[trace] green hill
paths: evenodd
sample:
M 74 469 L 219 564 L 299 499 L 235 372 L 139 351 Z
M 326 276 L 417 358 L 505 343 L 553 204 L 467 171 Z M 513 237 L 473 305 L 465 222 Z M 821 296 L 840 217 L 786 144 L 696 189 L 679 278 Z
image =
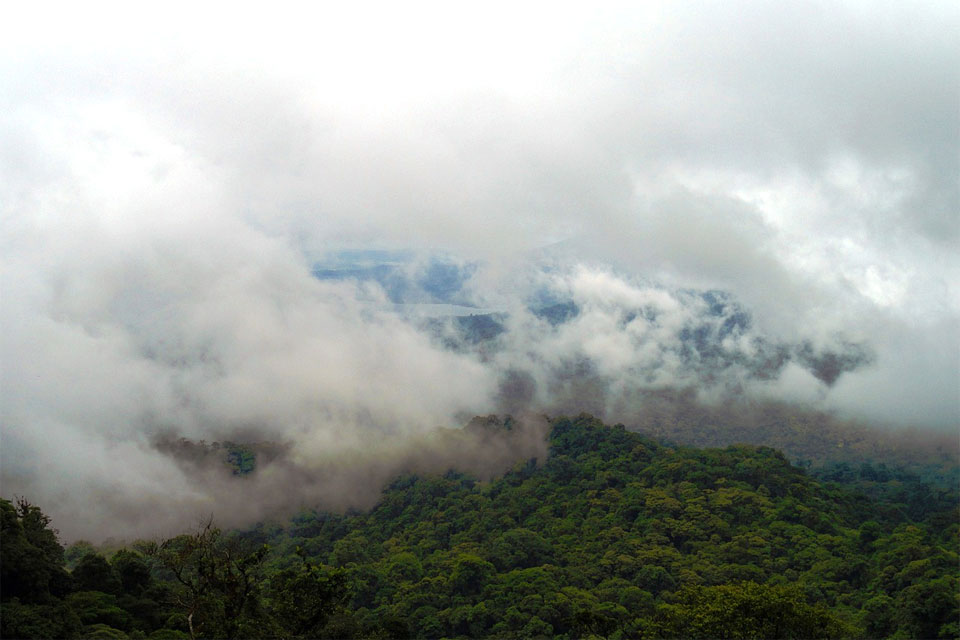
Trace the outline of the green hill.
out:
M 484 483 L 454 471 L 438 476 L 396 478 L 371 512 L 343 514 L 303 512 L 285 524 L 262 524 L 244 531 L 223 533 L 210 526 L 163 543 L 140 543 L 109 560 L 88 554 L 72 572 L 73 584 L 63 587 L 62 555 L 46 560 L 49 587 L 29 592 L 31 552 L 16 539 L 26 517 L 4 503 L 3 636 L 12 637 L 56 612 L 76 631 L 106 637 L 171 637 L 192 631 L 195 637 L 483 637 L 638 638 L 683 637 L 772 638 L 865 637 L 953 638 L 958 636 L 958 498 L 956 489 L 927 485 L 914 476 L 816 480 L 772 448 L 746 445 L 706 450 L 669 445 L 583 415 L 552 420 L 549 459 L 521 461 L 506 476 Z

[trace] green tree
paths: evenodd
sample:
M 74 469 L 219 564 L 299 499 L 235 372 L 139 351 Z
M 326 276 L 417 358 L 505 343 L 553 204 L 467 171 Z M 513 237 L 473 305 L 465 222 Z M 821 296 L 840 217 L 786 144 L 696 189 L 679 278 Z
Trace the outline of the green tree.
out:
M 83 591 L 96 591 L 116 595 L 120 593 L 123 588 L 121 580 L 113 566 L 101 554 L 89 554 L 80 559 L 72 573 L 76 589 Z
M 805 595 L 796 587 L 761 585 L 750 582 L 710 587 L 694 586 L 680 589 L 673 604 L 662 605 L 658 608 L 654 628 L 661 637 L 755 639 L 794 638 L 798 639 L 846 637 L 854 633 L 854 629 L 824 607 L 807 604 Z
M 52 599 L 49 604 L 23 604 L 17 597 L 0 603 L 0 634 L 1 638 L 47 640 L 51 638 L 70 638 L 78 636 L 82 628 L 82 623 L 74 611 L 64 602 Z
M 67 602 L 72 610 L 76 613 L 84 625 L 104 624 L 118 629 L 129 630 L 132 625 L 131 615 L 117 605 L 117 596 L 99 591 L 79 591 L 71 594 L 67 597 Z
M 259 592 L 262 564 L 268 550 L 266 546 L 252 548 L 237 536 L 224 537 L 220 529 L 213 526 L 212 520 L 207 520 L 194 534 L 177 536 L 158 545 L 154 552 L 160 565 L 174 580 L 173 601 L 186 618 L 190 637 L 251 637 L 262 634 L 269 625 L 260 605 Z
M 345 573 L 341 570 L 325 571 L 309 562 L 301 555 L 301 563 L 299 567 L 281 570 L 271 576 L 269 589 L 270 609 L 278 624 L 290 637 L 303 638 L 322 638 L 326 626 L 334 614 L 344 612 L 344 606 L 349 597 L 346 587 Z
M 116 574 L 120 580 L 123 592 L 134 595 L 139 594 L 150 587 L 153 581 L 150 568 L 143 558 L 138 552 L 122 549 L 113 556 L 110 562 Z
M 525 528 L 516 528 L 505 532 L 493 545 L 491 558 L 496 566 L 504 570 L 529 568 L 551 562 L 553 558 L 553 550 L 549 542 L 540 534 Z
M 451 587 L 458 593 L 465 595 L 478 594 L 487 584 L 491 578 L 496 572 L 496 568 L 489 562 L 473 554 L 461 554 L 456 560 L 450 578 Z
M 41 603 L 66 594 L 71 588 L 70 576 L 64 568 L 64 551 L 57 539 L 57 532 L 49 527 L 50 520 L 40 509 L 21 498 L 15 506 L 8 500 L 0 499 L 0 600 L 18 598 L 25 603 Z

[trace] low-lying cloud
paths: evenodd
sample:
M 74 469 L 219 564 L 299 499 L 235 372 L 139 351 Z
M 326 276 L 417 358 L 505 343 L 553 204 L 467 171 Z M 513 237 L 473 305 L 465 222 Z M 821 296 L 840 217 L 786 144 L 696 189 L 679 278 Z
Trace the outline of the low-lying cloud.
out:
M 748 3 L 691 9 L 653 3 L 640 8 L 487 7 L 467 15 L 433 5 L 327 10 L 309 20 L 295 11 L 198 13 L 175 5 L 147 20 L 119 8 L 67 8 L 56 23 L 23 4 L 0 37 L 0 453 L 3 494 L 23 493 L 52 513 L 65 535 L 135 534 L 196 519 L 196 509 L 242 511 L 222 490 L 157 450 L 158 439 L 271 441 L 291 447 L 299 472 L 359 451 L 404 451 L 439 426 L 452 427 L 494 411 L 593 411 L 614 422 L 643 414 L 638 405 L 663 390 L 688 389 L 700 402 L 721 403 L 732 397 L 792 402 L 865 421 L 951 430 L 960 424 L 960 221 L 958 83 L 954 69 L 960 13 L 956 6 L 762 5 Z M 294 496 L 332 506 L 369 502 L 367 490 L 342 473 L 330 486 Z M 370 248 L 382 251 L 367 265 L 334 258 Z M 437 448 L 436 460 L 464 460 Z

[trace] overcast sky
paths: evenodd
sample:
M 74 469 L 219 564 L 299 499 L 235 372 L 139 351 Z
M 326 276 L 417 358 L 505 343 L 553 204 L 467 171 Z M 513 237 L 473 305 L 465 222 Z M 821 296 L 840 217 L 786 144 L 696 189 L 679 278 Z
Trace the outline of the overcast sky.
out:
M 608 305 L 647 300 L 679 325 L 695 311 L 683 291 L 712 288 L 731 293 L 755 318 L 751 332 L 790 344 L 862 344 L 871 362 L 827 385 L 798 366 L 749 391 L 881 423 L 955 429 L 960 421 L 960 74 L 960 6 L 955 2 L 476 3 L 222 3 L 20 3 L 7 7 L 0 31 L 0 351 L 3 494 L 35 487 L 36 502 L 78 503 L 82 493 L 128 495 L 131 503 L 161 483 L 177 499 L 197 494 L 148 444 L 161 427 L 199 438 L 266 426 L 268 435 L 303 442 L 302 455 L 380 438 L 384 432 L 417 433 L 464 414 L 489 412 L 501 373 L 532 357 L 544 366 L 574 352 L 594 357 L 600 370 L 623 380 L 663 360 L 669 327 L 624 339 Z M 589 311 L 563 332 L 533 334 L 529 317 L 514 316 L 515 346 L 492 361 L 442 350 L 403 319 L 382 311 L 384 294 L 368 284 L 320 282 L 310 276 L 310 259 L 343 248 L 430 249 L 483 264 L 471 284 L 479 303 L 502 308 L 535 277 L 525 265 L 547 253 L 568 263 L 551 281 Z M 688 374 L 663 365 L 657 383 L 692 383 Z

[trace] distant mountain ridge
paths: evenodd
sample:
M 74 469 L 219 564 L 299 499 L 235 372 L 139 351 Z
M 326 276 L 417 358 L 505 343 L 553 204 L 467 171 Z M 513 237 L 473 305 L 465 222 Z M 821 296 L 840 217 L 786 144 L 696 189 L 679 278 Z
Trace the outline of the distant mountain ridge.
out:
M 375 250 L 335 252 L 313 265 L 312 274 L 320 280 L 350 280 L 377 284 L 397 309 L 422 307 L 418 319 L 427 318 L 420 326 L 444 347 L 460 351 L 480 349 L 488 353 L 500 348 L 496 339 L 512 330 L 511 314 L 505 311 L 490 312 L 476 299 L 468 284 L 481 267 L 479 262 L 462 262 L 443 254 Z M 678 301 L 697 308 L 697 316 L 684 324 L 670 339 L 678 343 L 670 349 L 681 365 L 704 381 L 715 382 L 734 369 L 741 370 L 751 379 L 763 381 L 775 380 L 790 362 L 799 365 L 828 387 L 834 385 L 843 374 L 870 365 L 875 357 L 868 345 L 837 336 L 830 346 L 815 345 L 809 340 L 787 341 L 756 333 L 752 314 L 727 292 L 715 290 L 679 290 L 671 294 Z M 548 274 L 557 269 L 556 265 L 533 263 L 526 266 L 539 276 L 540 284 L 528 291 L 518 291 L 514 306 L 545 322 L 548 328 L 558 330 L 582 317 L 583 307 L 566 292 L 550 289 Z M 625 331 L 632 322 L 653 329 L 659 326 L 658 312 L 652 305 L 634 306 L 624 303 L 620 310 L 619 331 Z M 463 308 L 447 311 L 441 306 L 431 311 L 429 304 L 451 304 Z M 473 315 L 473 319 L 456 319 Z

